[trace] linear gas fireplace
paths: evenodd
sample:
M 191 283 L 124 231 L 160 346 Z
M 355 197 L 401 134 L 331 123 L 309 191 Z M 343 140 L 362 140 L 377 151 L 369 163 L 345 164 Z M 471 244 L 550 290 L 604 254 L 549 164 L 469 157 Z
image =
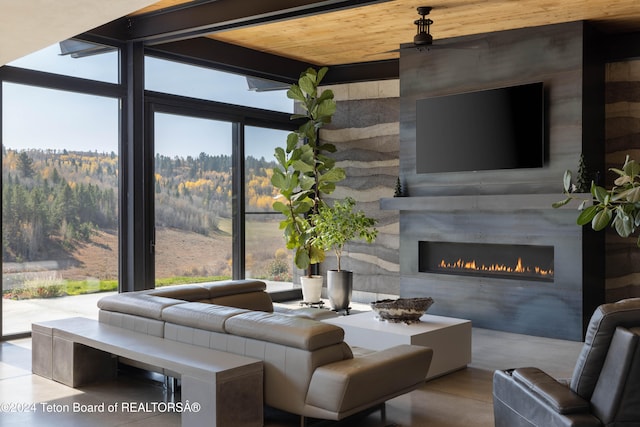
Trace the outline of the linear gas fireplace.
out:
M 459 275 L 553 282 L 554 278 L 554 246 L 499 244 L 419 241 L 419 271 L 425 273 L 431 273 Z

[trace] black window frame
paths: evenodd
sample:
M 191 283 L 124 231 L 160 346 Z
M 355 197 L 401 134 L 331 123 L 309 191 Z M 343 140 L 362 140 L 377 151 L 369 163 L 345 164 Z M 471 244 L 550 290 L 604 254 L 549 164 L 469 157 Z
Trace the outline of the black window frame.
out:
M 244 260 L 245 244 L 245 205 L 244 126 L 252 126 L 289 131 L 293 130 L 300 124 L 287 113 L 144 90 L 144 59 L 146 52 L 144 45 L 138 42 L 119 43 L 90 36 L 87 40 L 119 48 L 120 55 L 119 83 L 110 83 L 9 66 L 0 66 L 0 118 L 2 111 L 2 82 L 7 82 L 118 99 L 120 103 L 120 123 L 119 162 L 120 166 L 119 211 L 119 292 L 123 292 L 153 288 L 155 281 L 154 257 L 152 252 L 154 219 L 153 116 L 156 111 L 231 122 L 233 126 L 232 172 L 233 258 L 233 279 L 243 279 L 245 272 Z M 30 336 L 30 332 L 8 335 L 0 334 L 0 340 L 16 339 Z M 2 329 L 2 303 L 0 303 L 0 332 Z M 0 119 L 0 136 L 3 123 Z M 193 65 L 204 66 L 194 61 Z

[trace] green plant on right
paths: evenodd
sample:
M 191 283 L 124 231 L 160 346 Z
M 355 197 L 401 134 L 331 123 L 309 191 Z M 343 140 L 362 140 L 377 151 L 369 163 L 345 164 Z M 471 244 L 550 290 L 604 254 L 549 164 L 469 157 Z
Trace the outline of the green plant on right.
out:
M 627 156 L 622 169 L 613 168 L 609 169 L 618 175 L 612 188 L 608 190 L 592 182 L 590 192 L 592 197 L 588 199 L 581 198 L 571 193 L 572 185 L 572 176 L 570 171 L 565 172 L 563 180 L 565 199 L 553 204 L 553 208 L 558 208 L 567 204 L 573 200 L 578 200 L 580 203 L 578 209 L 581 211 L 576 220 L 578 225 L 585 225 L 590 223 L 593 230 L 597 231 L 604 230 L 610 223 L 620 237 L 628 237 L 635 233 L 640 226 L 640 165 Z M 640 236 L 637 243 L 640 248 Z
M 320 207 L 317 214 L 312 215 L 312 221 L 314 225 L 314 231 L 321 246 L 326 250 L 333 250 L 337 259 L 337 270 L 341 272 L 341 258 L 344 246 L 350 241 L 358 238 L 370 243 L 374 241 L 377 236 L 378 230 L 374 227 L 377 221 L 373 218 L 367 217 L 362 210 L 354 211 L 356 202 L 352 197 L 346 197 L 343 202 L 336 200 L 332 206 L 324 205 Z

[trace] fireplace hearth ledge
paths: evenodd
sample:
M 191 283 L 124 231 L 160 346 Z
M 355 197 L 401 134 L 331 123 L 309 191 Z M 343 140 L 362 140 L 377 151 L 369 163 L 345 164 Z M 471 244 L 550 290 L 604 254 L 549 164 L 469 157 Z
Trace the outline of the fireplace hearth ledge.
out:
M 553 209 L 552 204 L 563 199 L 563 195 L 559 193 L 551 194 L 513 194 L 491 195 L 467 195 L 445 196 L 427 196 L 380 198 L 380 210 L 401 210 L 412 211 L 469 210 L 467 209 L 490 211 L 512 211 Z M 568 205 L 569 209 L 573 204 L 577 208 L 578 202 L 574 201 Z M 589 199 L 591 195 L 586 193 L 583 198 Z M 576 194 L 579 198 L 582 194 Z

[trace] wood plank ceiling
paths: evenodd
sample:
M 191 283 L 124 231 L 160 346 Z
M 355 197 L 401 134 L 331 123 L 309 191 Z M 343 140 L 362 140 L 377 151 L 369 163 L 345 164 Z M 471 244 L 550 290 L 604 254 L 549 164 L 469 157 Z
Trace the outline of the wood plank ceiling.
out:
M 412 40 L 415 30 L 413 22 L 417 17 L 416 6 L 433 6 L 430 17 L 434 22 L 430 29 L 435 41 L 468 35 L 581 20 L 588 20 L 605 33 L 627 33 L 640 31 L 640 0 L 436 0 L 432 1 L 394 0 L 308 16 L 250 25 L 221 30 L 205 35 L 212 39 L 258 51 L 319 65 L 350 64 L 398 58 L 398 53 L 391 51 Z M 204 2 L 177 0 L 163 0 L 132 15 L 133 17 L 148 14 L 168 13 L 185 5 Z

